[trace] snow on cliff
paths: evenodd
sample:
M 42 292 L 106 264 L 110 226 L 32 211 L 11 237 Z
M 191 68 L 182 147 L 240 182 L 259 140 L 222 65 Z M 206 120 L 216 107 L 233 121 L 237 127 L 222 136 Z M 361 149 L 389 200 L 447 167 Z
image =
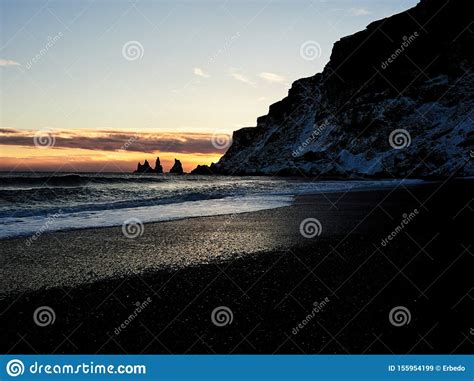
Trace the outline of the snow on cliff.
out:
M 466 1 L 423 0 L 415 7 L 399 14 L 370 24 L 365 30 L 336 42 L 329 62 L 322 73 L 294 82 L 287 97 L 271 106 L 267 115 L 258 118 L 256 127 L 244 128 L 233 133 L 233 143 L 218 163 L 211 166 L 213 172 L 226 174 L 311 175 L 330 177 L 372 177 L 473 176 L 474 122 L 474 95 L 472 14 Z

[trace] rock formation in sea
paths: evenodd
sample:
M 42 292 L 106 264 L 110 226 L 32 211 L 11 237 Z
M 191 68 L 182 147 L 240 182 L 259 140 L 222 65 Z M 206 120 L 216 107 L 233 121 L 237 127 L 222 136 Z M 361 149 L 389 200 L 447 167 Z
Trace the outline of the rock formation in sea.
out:
M 176 159 L 175 160 L 174 164 L 171 169 L 169 173 L 176 174 L 183 174 L 184 172 L 180 160 Z
M 234 132 L 232 145 L 221 159 L 209 169 L 214 173 L 250 175 L 254 174 L 309 175 L 328 177 L 373 177 L 474 176 L 474 170 L 474 113 L 474 93 L 472 11 L 468 0 L 422 0 L 417 6 L 404 12 L 372 23 L 364 30 L 336 41 L 330 59 L 323 72 L 294 82 L 286 98 L 270 106 L 268 114 L 257 119 L 256 127 L 244 128 Z M 309 41 L 301 46 L 301 56 L 294 56 L 295 60 L 309 57 L 318 47 Z
M 136 173 L 153 173 L 154 171 L 152 167 L 150 166 L 148 161 L 146 159 L 143 165 L 139 162 L 137 166 L 137 169 L 133 172 Z
M 139 162 L 137 166 L 137 169 L 133 172 L 136 173 L 154 173 L 161 174 L 163 173 L 163 169 L 160 163 L 160 160 L 158 156 L 155 163 L 155 167 L 154 169 L 152 168 L 147 160 L 145 160 L 143 165 Z
M 196 168 L 191 171 L 191 174 L 198 175 L 212 175 L 214 174 L 211 169 L 208 165 L 198 165 Z
M 160 160 L 158 156 L 156 159 L 154 172 L 158 174 L 162 174 L 163 172 L 163 168 L 160 162 Z

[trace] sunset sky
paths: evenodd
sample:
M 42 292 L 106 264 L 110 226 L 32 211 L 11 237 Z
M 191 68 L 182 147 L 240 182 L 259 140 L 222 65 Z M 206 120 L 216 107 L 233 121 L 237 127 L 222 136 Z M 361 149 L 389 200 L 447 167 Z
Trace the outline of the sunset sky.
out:
M 241 127 L 254 126 L 256 118 L 267 113 L 269 105 L 284 97 L 293 81 L 320 72 L 329 58 L 333 42 L 362 29 L 371 22 L 414 6 L 418 1 L 306 1 L 259 0 L 255 1 L 132 1 L 78 0 L 72 1 L 24 0 L 3 0 L 0 4 L 0 170 L 122 171 L 129 172 L 145 159 L 153 162 L 158 155 L 168 171 L 175 157 L 181 159 L 186 170 L 218 160 L 229 145 L 222 144 L 222 137 Z M 302 53 L 302 46 L 309 42 L 316 54 L 310 57 Z

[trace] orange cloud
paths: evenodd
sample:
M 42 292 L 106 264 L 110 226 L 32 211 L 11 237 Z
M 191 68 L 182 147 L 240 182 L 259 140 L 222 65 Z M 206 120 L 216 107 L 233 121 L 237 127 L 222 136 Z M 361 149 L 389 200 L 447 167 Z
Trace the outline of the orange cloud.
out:
M 205 154 L 223 154 L 222 150 L 212 144 L 214 134 L 204 133 L 183 133 L 163 132 L 157 133 L 114 130 L 89 130 L 85 129 L 77 130 L 25 130 L 6 128 L 0 128 L 0 145 L 29 146 L 36 146 L 41 139 L 54 140 L 53 144 L 54 148 L 70 148 L 107 151 L 118 151 L 125 150 L 137 152 L 152 153 L 159 151 L 164 152 L 196 153 Z
M 103 130 L 64 130 L 36 131 L 5 128 L 0 128 L 0 171 L 56 171 L 109 172 L 132 172 L 136 167 L 138 162 L 142 162 L 146 159 L 153 165 L 158 155 L 166 172 L 173 164 L 175 158 L 181 159 L 185 172 L 189 172 L 199 164 L 209 164 L 213 162 L 217 162 L 225 150 L 214 147 L 212 143 L 212 134 L 198 133 L 172 133 L 166 132 L 160 133 L 138 132 Z

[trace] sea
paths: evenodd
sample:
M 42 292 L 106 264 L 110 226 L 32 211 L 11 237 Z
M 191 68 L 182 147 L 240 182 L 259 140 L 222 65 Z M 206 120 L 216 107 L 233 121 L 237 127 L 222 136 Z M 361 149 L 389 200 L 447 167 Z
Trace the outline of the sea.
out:
M 5 172 L 0 174 L 0 239 L 32 235 L 52 231 L 115 226 L 120 226 L 132 219 L 141 223 L 166 221 L 196 217 L 250 212 L 287 206 L 292 204 L 295 197 L 299 195 L 326 192 L 350 192 L 360 190 L 398 187 L 401 183 L 409 185 L 421 182 L 421 180 L 360 180 L 324 181 L 308 178 L 208 176 L 180 175 L 148 175 L 109 173 L 57 173 Z

